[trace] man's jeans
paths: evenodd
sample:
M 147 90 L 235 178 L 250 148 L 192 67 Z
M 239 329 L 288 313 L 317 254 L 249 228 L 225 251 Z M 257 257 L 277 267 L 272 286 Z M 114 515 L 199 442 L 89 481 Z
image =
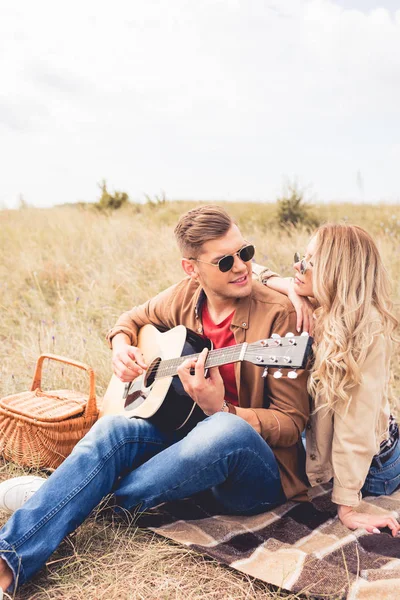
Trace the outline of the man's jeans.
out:
M 117 416 L 102 417 L 77 445 L 71 454 L 24 506 L 14 513 L 0 533 L 0 553 L 12 569 L 15 584 L 22 584 L 41 567 L 67 534 L 76 529 L 107 494 L 114 492 L 117 504 L 125 509 L 138 508 L 145 510 L 166 501 L 181 499 L 211 488 L 214 497 L 224 513 L 257 514 L 285 501 L 276 460 L 271 449 L 258 433 L 239 416 L 219 412 L 201 422 L 185 436 L 185 432 L 163 433 L 148 421 Z

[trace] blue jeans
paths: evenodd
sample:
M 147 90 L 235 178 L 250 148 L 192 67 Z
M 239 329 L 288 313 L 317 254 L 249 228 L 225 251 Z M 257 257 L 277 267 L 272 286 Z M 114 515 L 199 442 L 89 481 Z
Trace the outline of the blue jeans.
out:
M 376 496 L 392 494 L 400 485 L 400 442 L 398 437 L 392 447 L 374 458 L 370 467 L 365 481 L 361 491 L 363 496 L 372 495 Z M 305 432 L 302 432 L 301 437 L 305 450 L 306 448 L 306 439 Z
M 76 529 L 107 494 L 113 492 L 118 506 L 128 509 L 136 507 L 145 510 L 166 501 L 176 500 L 210 489 L 222 512 L 234 514 L 257 514 L 285 501 L 276 460 L 270 447 L 251 426 L 238 416 L 225 413 L 218 413 L 201 422 L 187 434 L 177 432 L 167 433 L 161 431 L 148 421 L 117 416 L 102 417 L 77 445 L 71 454 L 24 506 L 14 513 L 0 533 L 0 554 L 7 562 L 14 574 L 14 587 L 23 583 L 38 571 L 66 535 Z
M 362 490 L 363 496 L 372 495 L 378 496 L 383 495 L 389 495 L 395 491 L 400 485 L 400 443 L 398 438 L 394 441 L 394 446 L 374 458 L 371 465 Z

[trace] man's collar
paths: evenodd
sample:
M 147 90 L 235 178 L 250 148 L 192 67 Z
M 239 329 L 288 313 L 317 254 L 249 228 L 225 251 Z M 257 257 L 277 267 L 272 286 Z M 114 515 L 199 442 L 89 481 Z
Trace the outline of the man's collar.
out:
M 234 326 L 239 327 L 243 329 L 248 329 L 249 325 L 250 310 L 251 304 L 251 299 L 252 295 L 251 293 L 246 297 L 240 298 L 236 306 L 236 309 L 232 319 L 231 325 Z
M 244 298 L 240 298 L 237 304 L 232 320 L 231 325 L 244 329 L 248 329 L 249 325 L 250 310 L 251 304 L 251 294 Z M 196 318 L 200 318 L 201 313 L 201 309 L 203 304 L 207 298 L 204 290 L 200 287 L 198 294 L 198 298 L 195 307 L 195 314 Z
M 198 298 L 195 307 L 195 314 L 196 318 L 200 318 L 201 312 L 201 308 L 206 299 L 206 295 L 204 291 L 201 287 L 199 287 L 198 296 Z

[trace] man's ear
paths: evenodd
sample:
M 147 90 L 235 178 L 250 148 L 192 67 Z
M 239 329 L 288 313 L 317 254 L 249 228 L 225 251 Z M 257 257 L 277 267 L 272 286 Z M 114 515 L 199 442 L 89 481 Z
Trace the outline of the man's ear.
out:
M 182 267 L 186 274 L 187 275 L 191 277 L 192 279 L 197 280 L 198 278 L 198 270 L 196 264 L 191 260 L 182 257 L 181 261 Z

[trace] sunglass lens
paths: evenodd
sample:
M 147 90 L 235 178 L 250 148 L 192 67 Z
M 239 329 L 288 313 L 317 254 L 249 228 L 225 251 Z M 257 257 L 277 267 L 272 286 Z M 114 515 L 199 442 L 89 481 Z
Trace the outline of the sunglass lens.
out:
M 252 245 L 248 245 L 241 249 L 238 253 L 239 257 L 243 262 L 247 262 L 251 260 L 254 256 L 255 252 L 255 247 Z M 230 255 L 224 257 L 219 261 L 218 265 L 221 272 L 226 272 L 233 268 L 234 260 L 234 256 Z
M 239 253 L 240 259 L 245 262 L 247 262 L 251 260 L 254 256 L 255 252 L 255 247 L 252 245 L 248 245 L 241 249 Z
M 297 251 L 294 255 L 294 263 L 295 263 L 299 262 L 301 257 L 300 258 L 300 253 L 298 252 Z
M 221 272 L 227 272 L 233 267 L 234 261 L 234 257 L 230 255 L 224 257 L 219 261 L 218 265 Z

